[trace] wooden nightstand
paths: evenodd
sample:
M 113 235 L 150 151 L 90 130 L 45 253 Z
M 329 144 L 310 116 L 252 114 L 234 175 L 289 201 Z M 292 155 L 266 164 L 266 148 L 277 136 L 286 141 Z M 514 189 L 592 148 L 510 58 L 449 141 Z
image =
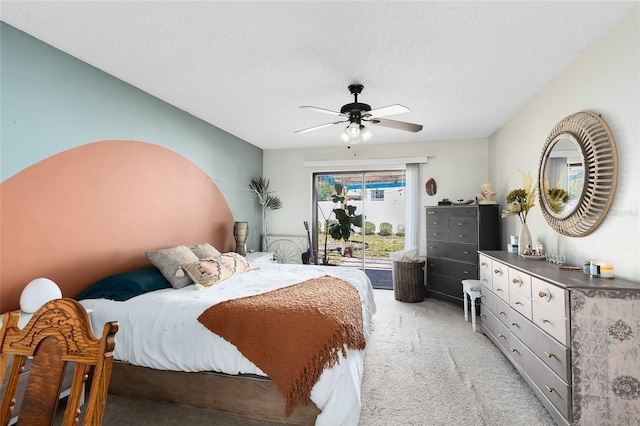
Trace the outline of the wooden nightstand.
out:
M 246 258 L 250 263 L 273 263 L 274 261 L 273 254 L 275 253 L 267 252 L 254 252 L 252 253 L 247 253 Z

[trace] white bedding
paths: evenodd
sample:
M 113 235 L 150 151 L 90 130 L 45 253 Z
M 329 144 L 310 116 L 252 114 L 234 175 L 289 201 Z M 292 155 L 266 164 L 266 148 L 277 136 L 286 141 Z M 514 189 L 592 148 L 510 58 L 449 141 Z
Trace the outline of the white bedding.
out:
M 209 307 L 223 301 L 256 294 L 298 283 L 307 279 L 324 275 L 332 275 L 350 282 L 359 292 L 362 306 L 364 333 L 367 338 L 370 333 L 371 318 L 376 309 L 370 279 L 360 270 L 353 268 L 328 267 L 308 265 L 260 264 L 259 269 L 237 275 L 204 290 L 197 290 L 193 285 L 178 289 L 165 289 L 144 294 L 122 302 L 101 299 L 79 301 L 86 307 L 94 310 L 90 313 L 95 334 L 100 335 L 105 322 L 117 320 L 120 326 L 116 336 L 115 359 L 141 366 L 164 370 L 195 372 L 200 371 L 215 371 L 230 374 L 250 373 L 265 376 L 263 372 L 239 352 L 236 347 L 210 331 L 197 321 L 198 316 Z M 316 421 L 316 425 L 357 425 L 360 412 L 360 389 L 363 371 L 363 351 L 348 350 L 346 359 L 341 357 L 339 364 L 330 369 L 326 369 L 311 391 L 311 399 L 322 411 Z

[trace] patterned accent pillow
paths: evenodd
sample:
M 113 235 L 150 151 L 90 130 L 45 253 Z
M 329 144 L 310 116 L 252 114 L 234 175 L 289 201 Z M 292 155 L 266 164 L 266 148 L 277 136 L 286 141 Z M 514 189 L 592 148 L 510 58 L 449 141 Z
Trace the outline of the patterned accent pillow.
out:
M 207 243 L 203 243 L 198 245 L 189 247 L 189 248 L 199 259 L 212 258 L 220 256 L 222 254 L 216 248 Z
M 205 287 L 209 287 L 230 277 L 253 269 L 244 257 L 236 253 L 231 252 L 212 258 L 200 259 L 195 262 L 183 263 L 182 267 L 196 284 L 196 288 L 201 289 Z
M 180 265 L 183 263 L 191 262 L 199 259 L 187 246 L 180 245 L 172 248 L 160 250 L 154 250 L 146 251 L 145 253 L 150 262 L 154 265 L 171 284 L 174 288 L 178 289 L 184 287 L 193 283 L 189 276 L 185 275 Z

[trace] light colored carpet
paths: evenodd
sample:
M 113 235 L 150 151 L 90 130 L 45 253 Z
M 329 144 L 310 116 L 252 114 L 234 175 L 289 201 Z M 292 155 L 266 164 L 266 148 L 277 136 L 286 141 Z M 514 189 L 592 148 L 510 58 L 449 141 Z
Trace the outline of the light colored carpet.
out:
M 361 425 L 552 425 L 556 424 L 513 366 L 486 336 L 472 331 L 471 322 L 465 322 L 463 309 L 448 302 L 430 298 L 420 303 L 404 303 L 395 300 L 392 291 L 374 290 L 378 311 L 374 317 L 374 331 L 367 343 L 362 393 Z
M 374 331 L 367 343 L 362 391 L 361 426 L 454 425 L 458 426 L 499 425 L 555 425 L 554 421 L 515 369 L 486 336 L 472 331 L 470 322 L 464 322 L 464 313 L 460 307 L 438 299 L 428 299 L 420 303 L 405 303 L 394 300 L 393 290 L 374 290 L 378 311 L 374 317 Z M 103 425 L 116 426 L 127 424 L 140 426 L 193 425 L 267 426 L 276 424 L 153 402 L 136 400 L 109 395 Z

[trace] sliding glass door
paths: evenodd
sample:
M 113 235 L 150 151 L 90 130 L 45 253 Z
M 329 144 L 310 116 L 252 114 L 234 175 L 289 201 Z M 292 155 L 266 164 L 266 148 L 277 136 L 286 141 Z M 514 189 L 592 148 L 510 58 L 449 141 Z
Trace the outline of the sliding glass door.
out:
M 405 225 L 405 170 L 400 170 L 384 171 L 331 172 L 314 174 L 314 222 L 316 226 L 312 229 L 314 250 L 317 255 L 317 263 L 360 268 L 368 275 L 375 287 L 382 288 L 392 288 L 390 252 L 404 250 Z M 337 224 L 335 210 L 346 208 L 352 206 L 355 215 L 363 215 L 362 227 L 354 227 L 355 233 L 351 234 L 347 240 L 335 240 L 331 234 L 331 227 Z

